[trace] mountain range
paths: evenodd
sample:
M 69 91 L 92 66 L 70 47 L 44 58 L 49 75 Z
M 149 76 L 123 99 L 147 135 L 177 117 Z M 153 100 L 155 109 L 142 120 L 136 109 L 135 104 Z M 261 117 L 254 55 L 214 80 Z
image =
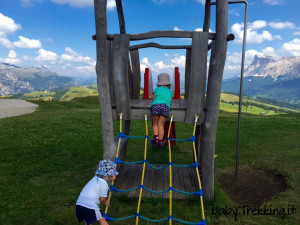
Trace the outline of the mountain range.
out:
M 253 61 L 249 67 L 247 67 L 244 73 L 243 94 L 250 96 L 258 96 L 275 99 L 284 102 L 299 104 L 300 102 L 300 56 L 296 57 L 282 57 L 282 58 L 270 56 L 256 55 Z M 222 91 L 229 92 L 238 93 L 240 84 L 240 76 L 224 80 L 222 86 Z
M 56 73 L 51 71 L 44 67 L 39 67 L 27 66 L 21 67 L 9 64 L 3 63 L 0 66 L 0 96 L 21 93 L 27 93 L 40 90 L 48 90 L 60 87 L 73 86 L 78 85 L 76 81 L 70 77 L 60 76 Z

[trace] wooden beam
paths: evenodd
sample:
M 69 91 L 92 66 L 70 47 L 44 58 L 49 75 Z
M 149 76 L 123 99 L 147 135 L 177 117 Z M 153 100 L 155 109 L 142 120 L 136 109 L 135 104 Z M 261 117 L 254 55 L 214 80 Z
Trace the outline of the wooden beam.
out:
M 116 4 L 117 11 L 118 15 L 119 22 L 120 34 L 126 34 L 125 20 L 124 17 L 122 4 L 122 0 L 115 0 Z
M 146 43 L 137 45 L 133 45 L 128 49 L 133 50 L 138 49 L 151 47 L 163 49 L 190 49 L 191 47 L 191 45 L 183 45 L 173 46 L 161 45 L 157 43 L 151 42 L 150 43 Z
M 130 41 L 135 41 L 148 39 L 157 38 L 168 38 L 166 37 L 173 38 L 192 38 L 193 31 L 152 31 L 150 32 L 138 34 L 131 34 L 130 37 Z M 208 33 L 208 39 L 213 40 L 215 39 L 215 33 Z M 107 34 L 107 38 L 112 41 L 114 34 Z M 94 35 L 92 37 L 94 41 L 96 39 L 96 35 Z
M 112 67 L 114 82 L 114 87 L 117 113 L 123 113 L 123 120 L 131 120 L 130 105 L 130 99 L 129 88 L 128 75 L 129 45 L 129 35 L 125 34 L 115 34 L 113 44 L 112 50 L 113 49 L 112 53 L 113 61 L 113 69 Z
M 205 14 L 203 27 L 203 31 L 205 32 L 209 32 L 210 25 L 211 15 L 211 0 L 206 0 L 205 5 Z
M 215 46 L 212 50 L 209 71 L 207 90 L 207 100 L 208 104 L 207 108 L 207 112 L 204 125 L 204 131 L 202 135 L 203 145 L 203 158 L 201 158 L 202 181 L 203 185 L 203 191 L 204 197 L 210 200 L 214 199 L 214 162 L 215 146 L 217 126 L 222 82 L 225 62 L 227 50 L 227 42 L 228 20 L 228 0 L 216 0 L 216 35 Z
M 191 49 L 186 49 L 186 53 L 185 70 L 185 93 L 184 98 L 187 99 L 188 99 L 189 87 L 190 78 L 191 68 Z
M 191 68 L 189 85 L 188 102 L 188 106 L 186 114 L 185 122 L 192 125 L 195 119 L 195 115 L 201 116 L 203 109 L 203 99 L 205 94 L 206 78 L 207 56 L 208 32 L 194 32 L 193 35 L 192 43 L 191 64 Z
M 99 96 L 99 102 L 101 113 L 100 112 L 101 120 L 102 131 L 103 145 L 103 158 L 113 160 L 116 154 L 116 147 L 114 141 L 112 111 L 111 107 L 106 107 L 111 105 L 110 93 L 109 84 L 109 73 L 108 75 L 109 68 L 107 60 L 108 59 L 107 52 L 107 21 L 106 12 L 107 0 L 95 0 L 94 3 L 95 20 L 97 40 L 96 39 L 97 55 L 97 61 L 96 66 L 97 80 Z
M 133 76 L 132 83 L 133 81 L 132 88 L 132 99 L 139 99 L 140 93 L 141 76 L 140 72 L 140 68 L 139 51 L 137 50 L 130 50 L 131 61 L 132 67 Z

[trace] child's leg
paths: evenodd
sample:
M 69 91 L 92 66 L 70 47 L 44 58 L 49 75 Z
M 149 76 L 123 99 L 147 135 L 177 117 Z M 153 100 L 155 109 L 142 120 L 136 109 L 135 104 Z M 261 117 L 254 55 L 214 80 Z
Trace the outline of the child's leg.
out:
M 102 217 L 99 221 L 98 219 L 99 224 L 102 225 L 109 225 L 104 217 Z
M 152 115 L 152 125 L 153 135 L 158 135 L 159 133 L 158 123 L 159 121 L 160 116 Z
M 162 142 L 164 135 L 164 125 L 167 119 L 168 118 L 164 116 L 160 116 L 158 122 L 158 130 L 159 140 L 161 140 Z

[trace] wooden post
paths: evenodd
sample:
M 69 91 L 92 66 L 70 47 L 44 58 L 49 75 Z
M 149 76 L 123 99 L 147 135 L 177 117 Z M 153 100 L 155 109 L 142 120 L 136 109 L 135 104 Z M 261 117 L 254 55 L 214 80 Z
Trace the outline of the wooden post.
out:
M 109 85 L 109 79 L 107 58 L 107 21 L 106 12 L 107 0 L 94 0 L 94 8 L 95 16 L 96 32 L 97 40 L 96 38 L 97 56 L 96 70 L 97 76 L 97 80 L 99 96 L 99 102 L 101 113 L 102 139 L 103 137 L 103 158 L 106 159 L 114 160 L 116 152 L 116 147 L 114 141 L 113 124 L 111 104 Z
M 116 106 L 117 116 L 119 113 L 123 113 L 123 120 L 130 120 L 131 118 L 130 98 L 129 91 L 128 75 L 129 45 L 130 35 L 124 34 L 119 34 L 114 35 L 112 58 L 113 56 L 113 69 L 112 67 L 113 72 L 115 92 Z
M 184 98 L 186 99 L 188 98 L 189 86 L 190 77 L 191 63 L 191 49 L 186 49 L 186 54 L 185 71 L 185 93 Z
M 118 15 L 119 22 L 120 34 L 126 34 L 126 29 L 124 16 L 122 4 L 122 0 L 115 0 L 116 4 L 117 11 Z M 133 73 L 131 69 L 129 58 L 128 56 L 128 66 L 127 64 L 128 70 L 128 76 L 129 94 L 131 98 L 133 94 Z M 119 159 L 124 161 L 126 160 L 127 144 L 128 140 L 126 139 L 122 139 L 120 146 Z M 124 127 L 123 132 L 125 135 L 129 135 L 130 131 L 130 127 L 131 121 L 129 120 L 124 120 Z M 118 137 L 119 136 L 115 137 L 115 142 L 117 146 L 118 141 Z
M 186 113 L 185 122 L 189 124 L 194 124 L 195 119 L 195 115 L 199 115 L 201 117 L 203 109 L 203 97 L 205 93 L 206 79 L 207 58 L 208 32 L 193 32 L 192 39 L 191 68 L 189 86 L 188 103 L 188 107 Z
M 132 67 L 133 77 L 132 94 L 132 98 L 135 99 L 139 99 L 140 93 L 140 87 L 141 79 L 140 66 L 139 55 L 139 51 L 137 50 L 130 50 L 131 61 Z
M 203 191 L 204 197 L 210 200 L 214 199 L 214 162 L 215 146 L 217 125 L 222 81 L 227 49 L 228 16 L 228 0 L 216 0 L 216 32 L 215 47 L 212 47 L 211 59 L 209 69 L 209 74 L 207 90 L 207 102 L 208 102 L 206 118 L 205 119 L 204 130 L 202 138 L 203 142 L 203 158 L 201 159 Z
M 208 32 L 209 32 L 210 23 L 211 15 L 211 8 L 210 3 L 211 5 L 211 0 L 206 0 L 205 5 L 205 15 L 204 20 L 203 31 Z

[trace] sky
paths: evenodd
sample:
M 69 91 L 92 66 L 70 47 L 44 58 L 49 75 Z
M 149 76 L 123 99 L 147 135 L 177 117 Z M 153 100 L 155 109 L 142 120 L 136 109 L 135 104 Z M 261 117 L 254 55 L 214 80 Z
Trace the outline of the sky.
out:
M 95 67 L 96 61 L 96 42 L 91 39 L 95 32 L 95 25 L 93 0 L 0 0 L 0 63 L 7 63 L 19 66 L 42 66 L 63 76 L 82 77 L 96 77 Z M 245 68 L 250 65 L 255 55 L 270 55 L 280 57 L 300 56 L 300 0 L 249 0 L 248 21 Z M 204 0 L 123 0 L 123 8 L 127 33 L 135 34 L 159 30 L 201 31 L 204 19 Z M 239 75 L 241 71 L 242 43 L 244 24 L 245 4 L 229 4 L 229 18 L 228 33 L 235 33 L 235 40 L 228 43 L 228 49 L 224 74 L 224 79 Z M 185 63 L 185 50 L 168 50 L 152 48 L 140 49 L 141 75 L 148 66 L 151 70 L 154 77 L 163 72 L 173 75 L 174 67 L 178 67 L 181 74 L 181 79 L 184 79 Z M 108 34 L 119 33 L 119 26 L 116 8 L 114 0 L 108 0 L 107 8 Z M 164 45 L 191 45 L 191 39 L 183 38 L 158 38 L 144 41 L 132 41 L 131 45 L 149 42 L 154 42 Z M 215 6 L 211 7 L 211 23 L 210 28 L 211 32 L 215 32 Z

